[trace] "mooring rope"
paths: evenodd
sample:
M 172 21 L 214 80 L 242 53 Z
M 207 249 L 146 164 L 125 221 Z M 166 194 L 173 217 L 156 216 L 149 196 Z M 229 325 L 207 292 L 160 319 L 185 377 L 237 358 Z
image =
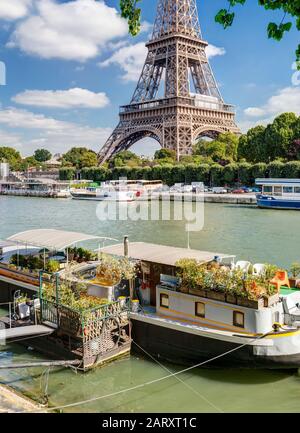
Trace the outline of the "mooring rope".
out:
M 190 385 L 183 380 L 179 377 L 175 375 L 175 379 L 181 383 L 199 397 L 220 413 L 224 413 L 222 410 L 204 396 L 201 394 Z M 174 373 L 164 365 L 161 363 L 153 356 L 149 353 L 143 348 L 134 341 L 132 342 L 149 357 L 155 362 L 163 369 L 169 373 Z
M 254 338 L 243 344 L 239 346 L 207 360 L 174 373 L 169 374 L 163 377 L 159 378 L 121 390 L 104 395 L 95 397 L 89 399 L 54 407 L 48 408 L 44 408 L 27 411 L 15 412 L 18 413 L 34 413 L 43 412 L 58 411 L 69 408 L 81 406 L 90 403 L 104 399 L 110 398 L 143 388 L 150 385 L 154 384 L 159 383 L 170 378 L 173 378 L 197 368 L 201 367 L 237 351 L 245 347 L 254 343 L 258 340 L 264 338 L 270 334 L 273 330 Z

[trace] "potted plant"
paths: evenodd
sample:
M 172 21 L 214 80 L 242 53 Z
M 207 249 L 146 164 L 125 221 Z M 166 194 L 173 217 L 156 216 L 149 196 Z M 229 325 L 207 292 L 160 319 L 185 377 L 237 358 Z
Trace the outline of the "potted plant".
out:
M 200 282 L 199 277 L 200 279 L 199 270 L 199 265 L 197 261 L 193 259 L 181 259 L 176 262 L 177 272 L 177 277 L 179 277 L 181 282 L 180 289 L 181 292 L 184 293 L 196 294 L 197 290 L 199 286 L 198 285 Z
M 290 286 L 295 288 L 297 285 L 297 279 L 299 278 L 300 274 L 300 263 L 296 262 L 295 262 L 293 263 L 292 264 L 290 270 L 291 277 L 289 278 Z
M 280 298 L 278 289 L 273 285 L 268 282 L 267 281 L 265 285 L 266 289 L 266 293 L 264 296 L 264 306 L 266 307 L 270 307 L 279 302 Z
M 46 265 L 46 266 L 45 270 L 50 273 L 55 273 L 59 271 L 60 270 L 60 266 L 59 262 L 58 262 L 54 260 L 49 260 Z

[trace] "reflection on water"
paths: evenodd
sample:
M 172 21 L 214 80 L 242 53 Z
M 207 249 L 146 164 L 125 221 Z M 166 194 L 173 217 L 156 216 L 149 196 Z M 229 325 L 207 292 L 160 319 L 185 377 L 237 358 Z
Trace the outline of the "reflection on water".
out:
M 300 379 L 296 371 L 233 370 L 210 369 L 199 369 L 179 376 L 185 384 L 173 378 L 117 396 L 102 399 L 86 405 L 82 405 L 65 411 L 116 412 L 222 412 L 243 412 L 260 411 L 283 412 L 299 412 L 300 390 Z M 205 209 L 205 223 L 204 230 L 191 234 L 190 241 L 192 248 L 237 254 L 239 258 L 256 262 L 272 262 L 289 268 L 291 262 L 300 260 L 298 247 L 300 240 L 299 222 L 300 214 L 296 211 L 287 211 L 259 210 L 254 207 L 236 206 L 216 204 L 206 204 Z M 187 238 L 184 221 L 136 222 L 125 221 L 101 222 L 96 219 L 97 202 L 84 202 L 68 200 L 54 200 L 6 197 L 0 197 L 0 239 L 20 231 L 37 228 L 58 228 L 79 231 L 121 239 L 125 233 L 133 241 L 145 241 L 178 246 L 187 246 Z M 51 405 L 62 405 L 105 395 L 168 375 L 163 368 L 151 360 L 133 355 L 85 374 L 76 374 L 75 370 L 52 368 L 49 379 L 49 401 Z M 5 383 L 38 400 L 43 396 L 45 385 L 45 375 L 41 381 L 42 368 L 16 370 L 0 370 L 0 382 Z M 43 358 L 43 356 L 16 345 L 0 346 L 0 362 L 10 363 Z M 182 367 L 164 364 L 171 371 L 178 371 Z

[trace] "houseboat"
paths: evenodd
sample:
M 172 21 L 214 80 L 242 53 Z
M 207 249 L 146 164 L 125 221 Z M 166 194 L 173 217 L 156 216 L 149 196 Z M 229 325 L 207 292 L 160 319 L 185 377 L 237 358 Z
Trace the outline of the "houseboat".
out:
M 141 270 L 139 287 L 137 293 L 141 306 L 139 311 L 131 312 L 133 349 L 139 348 L 158 359 L 162 359 L 175 363 L 194 365 L 213 359 L 212 365 L 232 367 L 259 368 L 298 368 L 300 364 L 300 310 L 298 306 L 300 302 L 300 290 L 290 286 L 287 279 L 281 281 L 282 275 L 280 271 L 273 282 L 276 286 L 272 295 L 245 296 L 242 290 L 239 296 L 229 285 L 221 290 L 209 285 L 210 274 L 207 270 L 206 287 L 183 285 L 178 276 L 178 262 L 183 259 L 208 268 L 217 263 L 224 274 L 230 276 L 235 268 L 248 275 L 250 262 L 234 262 L 234 256 L 231 255 L 142 243 L 132 243 L 124 251 L 128 251 L 129 257 L 138 262 Z M 122 244 L 103 248 L 104 253 L 120 256 L 124 255 Z M 253 265 L 255 271 L 264 273 L 264 265 Z M 249 275 L 250 286 L 254 289 L 253 277 Z
M 69 182 L 58 181 L 51 178 L 40 178 L 36 177 L 32 178 L 26 178 L 22 177 L 18 178 L 14 174 L 14 179 L 12 176 L 5 180 L 0 181 L 0 195 L 34 197 L 59 198 L 66 198 L 70 197 L 70 186 Z
M 262 193 L 257 194 L 257 204 L 259 208 L 277 209 L 300 210 L 300 179 L 256 179 L 256 185 L 262 187 Z

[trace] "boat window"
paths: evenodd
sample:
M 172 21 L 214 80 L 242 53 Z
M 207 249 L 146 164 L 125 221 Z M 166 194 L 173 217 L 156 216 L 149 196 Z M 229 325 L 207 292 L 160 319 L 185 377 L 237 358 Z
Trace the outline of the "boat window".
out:
M 196 302 L 195 305 L 195 315 L 198 317 L 205 318 L 205 304 L 201 302 Z
M 263 186 L 263 192 L 266 193 L 271 193 L 272 195 L 273 190 L 272 186 Z
M 280 186 L 275 186 L 274 189 L 274 194 L 277 195 L 281 195 L 282 193 L 282 187 Z
M 294 190 L 295 195 L 296 194 L 300 194 L 300 187 L 295 187 Z
M 166 294 L 161 293 L 160 296 L 160 306 L 164 308 L 169 308 L 169 296 Z
M 294 193 L 293 192 L 293 187 L 283 187 L 283 193 L 290 194 Z
M 239 327 L 244 328 L 245 320 L 244 313 L 236 311 L 234 311 L 233 314 L 233 325 Z

